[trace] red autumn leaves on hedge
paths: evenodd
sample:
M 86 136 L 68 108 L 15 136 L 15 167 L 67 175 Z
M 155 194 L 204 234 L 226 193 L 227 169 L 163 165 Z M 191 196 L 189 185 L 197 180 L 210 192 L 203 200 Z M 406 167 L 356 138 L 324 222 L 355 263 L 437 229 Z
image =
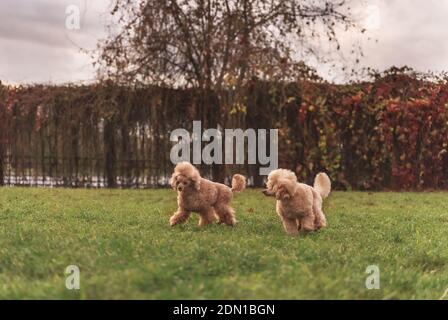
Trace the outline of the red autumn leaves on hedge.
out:
M 303 99 L 298 116 L 298 121 L 305 127 L 312 123 L 319 129 L 320 134 L 313 146 L 316 150 L 307 150 L 308 157 L 302 160 L 305 166 L 316 166 L 329 171 L 339 187 L 350 189 L 393 189 L 410 190 L 447 188 L 448 184 L 447 166 L 448 130 L 448 87 L 445 81 L 433 81 L 418 79 L 406 74 L 394 74 L 378 79 L 372 83 L 363 83 L 343 86 L 327 85 L 304 85 Z M 315 169 L 303 170 L 302 178 L 308 180 L 309 173 Z M 331 141 L 331 149 L 327 146 Z

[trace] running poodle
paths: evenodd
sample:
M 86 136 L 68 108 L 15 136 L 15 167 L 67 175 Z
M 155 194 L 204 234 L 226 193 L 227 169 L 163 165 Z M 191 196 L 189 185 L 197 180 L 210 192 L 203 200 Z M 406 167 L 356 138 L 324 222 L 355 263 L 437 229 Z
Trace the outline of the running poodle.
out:
M 292 171 L 284 169 L 279 169 L 272 171 L 268 176 L 267 189 L 262 192 L 267 196 L 275 196 L 277 200 L 276 205 L 276 210 L 282 221 L 286 234 L 295 235 L 300 231 L 306 232 L 310 231 L 314 231 L 326 226 L 326 219 L 322 209 L 322 205 L 323 199 L 327 198 L 331 190 L 331 182 L 327 174 L 323 173 L 319 173 L 315 178 L 313 187 L 302 183 L 298 183 L 296 175 Z
M 204 226 L 216 221 L 216 214 L 220 222 L 230 226 L 234 226 L 236 222 L 235 213 L 234 209 L 230 206 L 230 202 L 233 196 L 233 192 L 239 192 L 245 189 L 246 185 L 246 180 L 244 176 L 235 173 L 232 179 L 232 188 L 220 183 L 213 182 L 201 177 L 199 172 L 193 165 L 188 162 L 181 162 L 176 165 L 170 181 L 172 188 L 177 191 L 178 209 L 176 213 L 170 217 L 170 225 L 173 226 L 177 224 L 186 222 L 192 212 L 196 212 L 200 214 L 199 226 Z

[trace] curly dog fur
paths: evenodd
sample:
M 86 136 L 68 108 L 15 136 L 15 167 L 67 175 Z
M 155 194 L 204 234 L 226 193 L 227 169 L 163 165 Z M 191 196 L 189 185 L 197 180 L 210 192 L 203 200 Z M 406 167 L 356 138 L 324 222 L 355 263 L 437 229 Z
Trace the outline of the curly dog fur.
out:
M 329 194 L 331 190 L 331 182 L 328 176 L 324 173 L 320 173 L 316 176 L 313 187 L 298 182 L 296 176 L 292 171 L 284 169 L 279 169 L 272 171 L 268 176 L 267 189 L 262 192 L 268 196 L 275 196 L 277 200 L 276 205 L 276 210 L 282 221 L 285 232 L 291 235 L 296 235 L 300 231 L 305 232 L 314 231 L 326 226 L 326 219 L 322 209 L 322 202 Z
M 200 214 L 199 226 L 204 226 L 213 222 L 218 218 L 219 222 L 230 226 L 234 226 L 236 222 L 235 213 L 234 209 L 229 205 L 233 196 L 233 192 L 241 192 L 246 186 L 246 180 L 244 176 L 237 174 L 232 177 L 232 188 L 220 183 L 213 182 L 201 177 L 199 171 L 193 165 L 188 162 L 181 162 L 176 165 L 170 181 L 172 188 L 177 191 L 177 195 L 178 207 L 177 212 L 172 215 L 170 219 L 170 225 L 173 226 L 177 224 L 186 222 L 192 212 L 196 212 Z

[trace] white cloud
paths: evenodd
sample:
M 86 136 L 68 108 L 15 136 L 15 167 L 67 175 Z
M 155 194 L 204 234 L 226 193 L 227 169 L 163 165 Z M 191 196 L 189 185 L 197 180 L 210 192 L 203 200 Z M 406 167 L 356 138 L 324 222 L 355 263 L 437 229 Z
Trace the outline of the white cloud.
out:
M 5 82 L 16 83 L 53 82 L 53 83 L 87 81 L 94 79 L 94 70 L 89 55 L 81 52 L 81 48 L 87 50 L 91 50 L 95 48 L 98 39 L 105 36 L 105 24 L 110 4 L 109 0 L 98 1 L 64 0 L 60 1 L 42 0 L 27 1 L 23 0 L 5 0 L 0 3 L 0 79 Z M 77 5 L 80 9 L 81 28 L 77 30 L 66 29 L 66 7 L 70 5 Z
M 346 51 L 346 56 L 351 44 L 360 43 L 363 49 L 364 57 L 360 57 L 360 66 L 383 70 L 393 66 L 402 66 L 407 65 L 419 71 L 439 71 L 448 70 L 448 30 L 446 22 L 448 15 L 448 1 L 429 0 L 425 1 L 415 0 L 402 1 L 398 0 L 370 0 L 365 2 L 362 7 L 377 6 L 380 16 L 380 23 L 378 27 L 367 31 L 364 35 L 349 33 L 342 35 L 341 42 Z M 325 74 L 326 66 L 318 66 Z M 338 79 L 341 74 L 335 74 L 332 79 Z M 369 36 L 372 40 L 366 40 Z

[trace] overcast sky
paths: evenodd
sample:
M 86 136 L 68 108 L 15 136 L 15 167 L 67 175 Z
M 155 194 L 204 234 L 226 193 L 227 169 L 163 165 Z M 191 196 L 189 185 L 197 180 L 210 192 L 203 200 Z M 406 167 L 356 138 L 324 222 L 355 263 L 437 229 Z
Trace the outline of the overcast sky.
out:
M 0 80 L 9 83 L 51 83 L 93 81 L 95 74 L 89 56 L 79 49 L 94 49 L 98 39 L 102 38 L 106 35 L 105 27 L 111 0 L 1 0 L 0 5 Z M 364 0 L 365 4 L 357 9 L 368 30 L 367 35 L 361 36 L 355 33 L 344 34 L 341 38 L 342 46 L 349 49 L 352 43 L 362 43 L 365 56 L 361 61 L 362 65 L 382 69 L 394 65 L 398 66 L 407 65 L 421 71 L 431 70 L 435 71 L 448 70 L 448 0 Z M 79 30 L 66 28 L 67 17 L 66 8 L 71 5 L 79 6 L 81 17 Z M 339 71 L 328 72 L 328 66 L 315 64 L 320 73 L 329 80 L 336 80 L 341 78 Z M 366 40 L 369 36 L 378 41 Z

